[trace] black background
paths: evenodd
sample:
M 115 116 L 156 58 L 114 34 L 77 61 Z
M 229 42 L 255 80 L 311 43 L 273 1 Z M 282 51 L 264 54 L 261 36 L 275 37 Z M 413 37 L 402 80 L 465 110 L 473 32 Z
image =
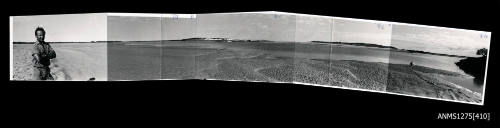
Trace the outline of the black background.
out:
M 330 127 L 370 126 L 395 127 L 436 127 L 440 126 L 451 127 L 499 127 L 498 98 L 496 76 L 498 49 L 498 9 L 500 4 L 498 0 L 482 1 L 478 0 L 468 1 L 441 0 L 393 1 L 382 0 L 372 1 L 340 0 L 324 1 L 313 0 L 285 1 L 258 0 L 248 1 L 199 1 L 189 0 L 167 1 L 94 1 L 12 1 L 3 8 L 4 56 L 6 60 L 8 53 L 7 38 L 7 16 L 26 15 L 80 13 L 105 12 L 162 13 L 198 13 L 265 11 L 276 11 L 388 21 L 486 31 L 492 33 L 484 106 L 370 92 L 289 84 L 280 84 L 195 80 L 173 81 L 96 82 L 33 82 L 9 81 L 7 75 L 8 65 L 7 61 L 3 61 L 4 77 L 7 89 L 4 94 L 7 101 L 3 105 L 8 113 L 6 117 L 17 125 L 46 123 L 59 124 L 70 122 L 71 126 L 78 126 L 93 122 L 105 122 L 112 125 L 126 125 L 148 120 L 148 123 L 139 123 L 141 127 L 145 125 L 158 123 L 164 126 L 173 126 L 178 123 L 182 126 L 203 125 L 216 125 L 243 126 L 261 124 L 257 126 L 268 127 L 269 123 L 279 127 L 304 125 L 308 127 L 319 125 Z M 491 113 L 491 120 L 436 120 L 438 113 L 465 112 Z

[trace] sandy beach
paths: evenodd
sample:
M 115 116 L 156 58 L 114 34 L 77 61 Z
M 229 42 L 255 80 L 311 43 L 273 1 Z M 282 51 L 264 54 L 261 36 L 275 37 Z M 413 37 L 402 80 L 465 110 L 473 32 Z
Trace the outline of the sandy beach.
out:
M 320 51 L 311 55 L 301 55 L 293 43 L 285 42 L 262 42 L 256 43 L 236 42 L 192 41 L 184 42 L 170 42 L 161 44 L 157 42 L 145 43 L 138 45 L 113 44 L 114 53 L 112 63 L 116 65 L 111 75 L 121 79 L 128 78 L 135 80 L 142 80 L 154 78 L 159 79 L 161 74 L 161 79 L 208 79 L 269 82 L 276 83 L 304 83 L 381 91 L 428 97 L 480 103 L 482 94 L 470 90 L 450 81 L 449 78 L 459 78 L 471 77 L 459 73 L 416 65 L 411 67 L 407 64 L 392 64 L 381 62 L 370 62 L 355 60 L 337 60 L 329 59 L 329 52 Z M 87 80 L 93 76 L 98 80 L 108 80 L 106 43 L 58 43 L 51 44 L 57 53 L 57 58 L 52 60 L 51 71 L 56 80 Z M 14 80 L 30 80 L 32 69 L 30 51 L 32 44 L 14 44 Z M 313 47 L 324 47 L 320 44 Z
M 277 52 L 285 50 L 289 51 L 293 51 L 294 47 L 288 43 L 280 43 L 268 44 L 270 47 L 266 47 L 260 43 L 258 45 L 257 43 L 249 45 L 245 42 L 234 42 L 230 43 L 226 42 L 210 42 L 202 44 L 197 50 L 196 61 L 197 74 L 196 72 L 197 79 L 208 79 L 229 80 L 252 81 L 291 83 L 293 82 L 293 57 L 293 52 L 285 53 L 277 56 Z M 277 51 L 274 53 L 269 51 Z
M 459 73 L 419 66 L 415 66 L 411 67 L 409 65 L 399 64 L 389 64 L 389 71 L 387 89 L 388 92 L 392 92 L 404 94 L 420 96 L 438 98 L 461 101 L 480 103 L 482 100 L 482 94 L 478 92 L 475 92 L 454 83 L 446 79 L 450 77 L 461 78 L 470 77 Z
M 55 80 L 85 81 L 89 80 L 90 78 L 94 78 L 98 81 L 103 81 L 107 80 L 107 62 L 106 43 L 52 43 L 51 45 L 56 52 L 57 56 L 56 58 L 51 60 L 51 66 L 50 64 L 51 73 Z M 31 51 L 33 44 L 13 44 L 13 80 L 31 80 L 33 71 Z

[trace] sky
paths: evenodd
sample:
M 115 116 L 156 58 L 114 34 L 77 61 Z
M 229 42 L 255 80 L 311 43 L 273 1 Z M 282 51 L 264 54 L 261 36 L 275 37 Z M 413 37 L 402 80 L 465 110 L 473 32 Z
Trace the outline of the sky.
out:
M 110 14 L 108 17 L 108 39 L 116 41 L 140 41 L 163 40 L 176 40 L 181 39 L 192 38 L 196 36 L 197 22 L 196 15 L 186 14 L 151 14 L 129 13 L 121 13 L 117 14 Z
M 334 22 L 333 18 L 308 16 L 297 16 L 296 21 L 296 28 L 295 41 L 298 42 L 320 41 L 324 41 L 331 42 L 333 37 L 333 22 Z
M 46 34 L 45 41 L 52 42 L 77 42 L 81 41 L 85 42 L 94 41 L 102 41 L 106 40 L 107 34 L 106 14 L 66 14 L 62 15 L 47 15 L 25 16 L 13 16 L 13 42 L 32 42 L 36 41 L 34 34 L 34 30 L 39 26 L 45 28 Z
M 311 41 L 330 41 L 353 42 L 369 43 L 395 47 L 405 49 L 418 50 L 455 55 L 474 56 L 477 49 L 484 48 L 489 48 L 491 33 L 487 32 L 417 25 L 399 24 L 394 24 L 383 22 L 327 17 L 282 13 L 232 13 L 187 15 L 181 18 L 177 15 L 173 16 L 166 14 L 157 14 L 153 16 L 108 16 L 104 13 L 94 14 L 75 14 L 53 15 L 21 16 L 13 16 L 13 42 L 35 42 L 34 31 L 37 26 L 45 27 L 46 33 L 46 42 L 66 42 L 116 40 L 125 41 L 169 40 L 197 37 L 215 37 L 239 39 L 306 42 Z
M 334 18 L 333 40 L 336 42 L 363 43 L 376 44 L 386 46 L 390 46 L 391 44 L 392 25 L 387 23 L 372 21 L 364 21 L 349 19 L 340 19 Z
M 333 22 L 332 18 L 312 16 L 288 14 L 252 13 L 216 13 L 214 14 L 197 14 L 196 17 L 179 18 L 167 17 L 160 18 L 159 16 L 132 16 L 122 17 L 114 16 L 110 16 L 108 26 L 110 40 L 158 40 L 156 32 L 159 31 L 155 27 L 161 28 L 161 40 L 173 40 L 197 37 L 216 38 L 215 37 L 237 39 L 264 40 L 281 41 L 298 41 L 302 42 L 313 41 L 332 41 L 332 30 Z M 129 32 L 134 29 L 137 32 Z
M 197 35 L 199 37 L 212 37 L 229 38 L 236 39 L 259 40 L 286 41 L 295 41 L 295 33 L 296 23 L 295 16 L 291 15 L 280 15 L 257 13 L 244 13 L 240 14 L 201 14 L 197 15 L 198 22 Z
M 108 18 L 109 24 L 109 36 L 110 40 L 158 40 L 155 27 L 161 28 L 161 40 L 172 40 L 199 37 L 203 37 L 212 38 L 216 37 L 238 39 L 264 40 L 283 41 L 299 41 L 303 42 L 312 41 L 332 41 L 332 27 L 333 23 L 332 18 L 308 16 L 301 15 L 299 16 L 288 14 L 284 14 L 250 13 L 218 13 L 214 14 L 198 14 L 194 17 L 175 18 L 171 17 L 164 17 L 159 20 L 159 16 L 129 16 L 125 17 L 111 16 Z M 134 30 L 137 32 L 129 32 Z
M 144 17 L 124 16 L 108 16 L 108 41 L 145 41 L 160 40 L 162 39 L 161 34 L 161 17 Z
M 162 30 L 162 40 L 176 40 L 196 37 L 197 23 L 197 19 L 195 18 L 174 18 L 164 17 L 161 22 Z
M 401 24 L 395 24 L 393 30 L 392 45 L 398 48 L 415 50 L 419 50 L 437 53 L 441 53 L 454 55 L 471 56 L 475 56 L 476 51 L 481 48 L 485 48 L 489 49 L 489 45 L 490 41 L 491 33 L 489 32 L 466 30 L 438 27 L 421 26 Z

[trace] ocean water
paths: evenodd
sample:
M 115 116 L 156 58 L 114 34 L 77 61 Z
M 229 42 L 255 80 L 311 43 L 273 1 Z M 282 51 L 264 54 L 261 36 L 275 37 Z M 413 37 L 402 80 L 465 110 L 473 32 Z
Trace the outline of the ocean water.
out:
M 377 48 L 365 47 L 361 46 L 341 45 L 332 45 L 331 60 L 356 60 L 370 62 L 377 62 L 388 63 L 389 61 L 389 55 L 390 51 L 387 50 L 389 49 Z

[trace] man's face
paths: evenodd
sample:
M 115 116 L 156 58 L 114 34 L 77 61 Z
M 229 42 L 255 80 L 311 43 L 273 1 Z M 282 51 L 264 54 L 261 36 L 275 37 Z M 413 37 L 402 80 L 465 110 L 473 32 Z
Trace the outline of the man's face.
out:
M 35 38 L 36 36 L 37 41 L 42 42 L 44 42 L 45 34 L 43 31 L 36 31 Z

